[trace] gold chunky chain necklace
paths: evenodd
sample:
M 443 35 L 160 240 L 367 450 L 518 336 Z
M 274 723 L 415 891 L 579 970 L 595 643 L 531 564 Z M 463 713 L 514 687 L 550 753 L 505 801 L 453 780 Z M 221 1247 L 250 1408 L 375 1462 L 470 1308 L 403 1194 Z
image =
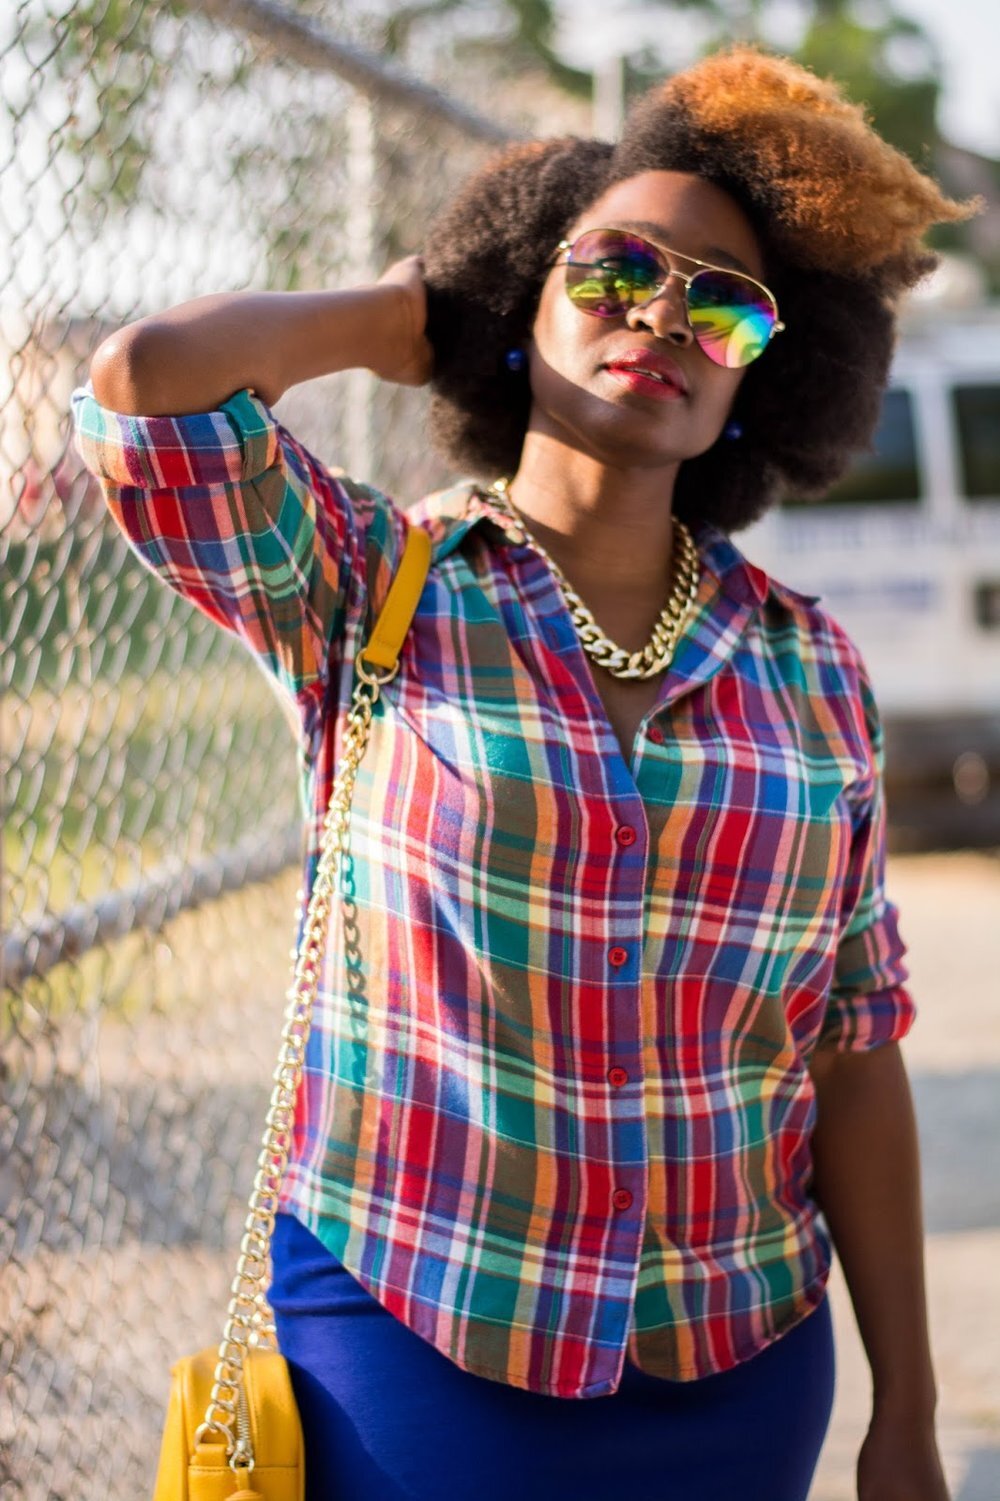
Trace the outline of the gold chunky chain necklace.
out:
M 594 617 L 545 548 L 531 533 L 508 493 L 510 479 L 500 478 L 487 487 L 486 492 L 516 522 L 532 545 L 551 567 L 567 603 L 575 628 L 586 653 L 614 676 L 621 679 L 649 679 L 668 667 L 695 598 L 699 580 L 699 558 L 691 533 L 684 523 L 675 516 L 673 523 L 675 542 L 675 578 L 670 597 L 655 623 L 650 641 L 639 651 L 629 652 L 612 641 L 599 627 Z M 677 539 L 680 544 L 680 555 L 677 559 Z

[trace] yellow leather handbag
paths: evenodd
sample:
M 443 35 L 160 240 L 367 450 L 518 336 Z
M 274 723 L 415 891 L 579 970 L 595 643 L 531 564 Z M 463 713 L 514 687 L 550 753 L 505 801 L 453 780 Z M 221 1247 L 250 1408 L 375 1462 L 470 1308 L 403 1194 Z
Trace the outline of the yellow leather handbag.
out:
M 287 1165 L 295 1107 L 341 852 L 345 846 L 353 787 L 381 687 L 396 675 L 399 655 L 430 565 L 431 538 L 420 526 L 410 526 L 401 562 L 367 644 L 358 653 L 352 706 L 345 731 L 342 760 L 332 789 L 321 840 L 321 853 L 291 982 L 273 1089 L 222 1342 L 174 1363 L 153 1501 L 305 1501 L 305 1460 L 302 1430 L 286 1360 L 281 1356 L 266 1296 L 270 1247 L 282 1180 Z

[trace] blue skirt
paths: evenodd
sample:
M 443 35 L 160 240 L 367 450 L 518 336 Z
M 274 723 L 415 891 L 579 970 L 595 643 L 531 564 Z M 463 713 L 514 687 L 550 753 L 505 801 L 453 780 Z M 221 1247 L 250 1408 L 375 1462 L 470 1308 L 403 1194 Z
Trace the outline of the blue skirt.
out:
M 534 1393 L 464 1371 L 381 1306 L 311 1232 L 289 1213 L 278 1213 L 272 1245 L 273 1279 L 269 1295 L 280 1348 L 287 1359 L 305 1436 L 307 1501 L 595 1501 L 617 1494 L 625 1501 L 806 1501 L 832 1412 L 835 1372 L 833 1329 L 827 1297 L 790 1331 L 749 1360 L 727 1371 L 689 1383 L 649 1376 L 627 1361 L 618 1391 L 605 1397 L 572 1400 Z

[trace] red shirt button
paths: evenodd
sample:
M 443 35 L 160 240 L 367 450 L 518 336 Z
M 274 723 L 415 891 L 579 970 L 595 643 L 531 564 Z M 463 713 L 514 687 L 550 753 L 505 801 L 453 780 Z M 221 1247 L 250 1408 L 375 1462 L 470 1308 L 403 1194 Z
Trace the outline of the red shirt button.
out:
M 665 738 L 663 730 L 658 725 L 652 725 L 648 731 L 648 738 L 656 744 L 662 744 Z
M 608 958 L 610 963 L 617 967 L 624 965 L 628 959 L 628 952 L 626 948 L 619 946 L 613 946 L 608 952 Z
M 610 1083 L 618 1088 L 628 1082 L 628 1073 L 623 1067 L 615 1066 L 610 1069 L 607 1076 Z
M 624 825 L 617 828 L 615 836 L 618 844 L 622 846 L 627 846 L 632 845 L 635 841 L 637 836 L 634 826 Z
M 625 1210 L 629 1208 L 633 1201 L 633 1195 L 628 1189 L 621 1188 L 614 1191 L 612 1199 L 615 1208 L 619 1210 Z

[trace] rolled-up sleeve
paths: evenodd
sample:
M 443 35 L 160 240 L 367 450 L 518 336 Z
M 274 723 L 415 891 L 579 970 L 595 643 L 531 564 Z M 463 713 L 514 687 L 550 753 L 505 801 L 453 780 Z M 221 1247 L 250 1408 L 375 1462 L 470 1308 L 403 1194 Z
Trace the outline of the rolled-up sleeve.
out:
M 852 795 L 852 838 L 843 892 L 842 917 L 833 980 L 816 1046 L 838 1052 L 865 1051 L 904 1038 L 916 1018 L 916 1006 L 907 985 L 906 947 L 899 932 L 899 910 L 886 894 L 886 818 L 883 733 L 870 681 L 862 663 L 861 672 L 861 698 L 868 745 L 868 773 Z
M 394 571 L 407 523 L 392 501 L 374 489 L 340 478 L 314 458 L 249 391 L 240 391 L 217 410 L 182 416 L 127 416 L 100 406 L 89 384 L 73 393 L 73 412 L 77 445 L 86 467 L 99 478 L 110 513 L 140 561 L 198 609 L 242 640 L 291 703 L 307 734 L 311 730 L 350 617 L 365 609 L 370 585 Z

